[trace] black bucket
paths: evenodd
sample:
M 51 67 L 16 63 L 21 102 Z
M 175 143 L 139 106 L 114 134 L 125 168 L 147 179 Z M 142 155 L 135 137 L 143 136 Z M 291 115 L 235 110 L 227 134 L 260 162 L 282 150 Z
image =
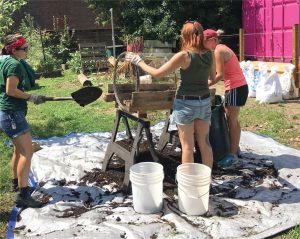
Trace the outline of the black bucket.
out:
M 214 161 L 218 161 L 224 158 L 229 152 L 230 145 L 230 141 L 228 125 L 227 120 L 225 114 L 224 105 L 224 101 L 220 95 L 216 95 L 215 102 L 215 106 L 212 106 L 211 126 L 210 129 L 210 143 L 212 147 L 213 153 L 213 157 Z
M 211 122 L 209 138 L 213 153 L 213 160 L 215 161 L 219 161 L 222 159 L 229 153 L 230 143 L 229 131 L 227 121 L 225 114 L 224 105 L 224 101 L 220 95 L 216 95 L 215 98 L 215 105 L 211 107 L 212 114 L 211 117 Z M 197 144 L 195 144 L 196 148 L 196 152 L 194 156 L 195 160 L 195 162 L 201 163 L 202 162 L 199 148 Z

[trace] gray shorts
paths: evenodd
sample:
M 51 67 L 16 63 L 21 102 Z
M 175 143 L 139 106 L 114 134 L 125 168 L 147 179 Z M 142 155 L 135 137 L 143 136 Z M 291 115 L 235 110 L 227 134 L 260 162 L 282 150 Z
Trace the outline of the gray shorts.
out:
M 196 119 L 200 119 L 205 121 L 210 124 L 211 120 L 211 101 L 209 96 L 208 98 L 201 100 L 189 100 L 175 99 L 173 103 L 173 109 L 172 114 L 170 118 L 171 123 L 175 123 L 179 125 L 185 125 L 190 124 Z
M 21 111 L 0 111 L 0 127 L 3 131 L 9 138 L 13 139 L 29 131 L 30 131 L 30 129 L 26 120 L 25 116 L 25 112 Z

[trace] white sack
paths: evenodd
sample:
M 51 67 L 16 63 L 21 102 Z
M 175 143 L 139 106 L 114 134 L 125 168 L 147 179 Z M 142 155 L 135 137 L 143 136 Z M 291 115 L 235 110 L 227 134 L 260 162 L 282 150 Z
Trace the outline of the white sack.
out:
M 248 62 L 242 61 L 240 64 L 241 70 L 242 68 L 243 75 L 244 75 L 246 80 L 249 87 L 249 90 L 248 97 L 255 97 L 256 95 L 256 88 L 259 80 L 257 77 L 258 74 L 254 74 L 256 73 L 254 67 L 254 65 L 250 62 L 252 61 L 246 61 Z
M 279 78 L 282 89 L 282 95 L 283 99 L 292 99 L 296 97 L 297 97 L 296 92 L 295 83 L 292 74 L 295 67 L 293 64 L 289 64 L 284 67 L 284 72 Z
M 277 66 L 273 66 L 271 69 L 271 73 L 270 74 L 266 79 L 265 74 L 267 70 L 266 67 L 262 66 L 262 71 L 260 71 L 264 74 L 260 76 L 260 81 L 257 87 L 256 92 L 256 100 L 260 103 L 274 103 L 281 102 L 282 100 L 282 90 L 281 86 L 277 72 Z

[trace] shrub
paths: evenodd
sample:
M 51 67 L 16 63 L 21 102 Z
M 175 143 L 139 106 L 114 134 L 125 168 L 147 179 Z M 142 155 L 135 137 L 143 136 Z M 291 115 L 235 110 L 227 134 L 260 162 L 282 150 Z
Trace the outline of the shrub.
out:
M 56 69 L 60 66 L 60 61 L 55 58 L 51 52 L 51 50 L 49 47 L 45 47 L 45 43 L 51 41 L 51 34 L 41 30 L 34 26 L 34 18 L 28 14 L 27 14 L 23 20 L 20 26 L 19 30 L 24 36 L 27 40 L 29 44 L 29 49 L 27 62 L 38 72 L 52 71 Z
M 81 65 L 80 53 L 81 52 L 77 51 L 73 53 L 70 53 L 70 58 L 67 62 L 67 64 L 66 62 L 68 68 L 73 72 L 78 74 L 79 72 L 80 74 L 81 68 L 82 70 Z

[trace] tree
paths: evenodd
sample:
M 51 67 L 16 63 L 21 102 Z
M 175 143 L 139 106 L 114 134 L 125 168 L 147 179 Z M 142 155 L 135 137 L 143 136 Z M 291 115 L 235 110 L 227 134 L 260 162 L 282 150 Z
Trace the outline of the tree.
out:
M 218 0 L 122 0 L 118 1 L 96 0 L 86 0 L 90 7 L 98 14 L 97 23 L 107 23 L 110 19 L 109 9 L 114 8 L 114 24 L 119 27 L 121 34 L 136 36 L 143 36 L 148 39 L 158 39 L 163 41 L 176 39 L 180 33 L 180 30 L 185 20 L 199 20 L 205 28 L 222 28 L 228 33 L 236 32 L 241 23 L 241 15 L 242 11 L 241 6 L 242 0 L 228 0 L 224 1 Z
M 23 5 L 27 4 L 28 0 L 0 0 L 0 38 L 2 38 L 8 34 L 11 33 L 12 29 L 11 28 L 14 22 L 12 18 L 12 14 L 16 11 L 18 11 Z

